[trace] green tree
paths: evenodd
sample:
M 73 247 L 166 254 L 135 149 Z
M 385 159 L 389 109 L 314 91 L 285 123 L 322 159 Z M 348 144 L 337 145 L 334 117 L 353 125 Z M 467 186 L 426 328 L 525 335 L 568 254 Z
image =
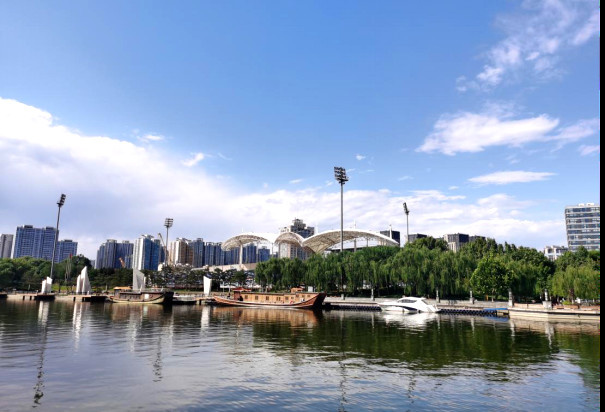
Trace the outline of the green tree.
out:
M 473 273 L 470 280 L 473 290 L 476 290 L 479 294 L 491 295 L 492 299 L 505 294 L 510 281 L 508 272 L 506 266 L 501 257 L 495 256 L 486 256 L 480 260 L 477 267 Z

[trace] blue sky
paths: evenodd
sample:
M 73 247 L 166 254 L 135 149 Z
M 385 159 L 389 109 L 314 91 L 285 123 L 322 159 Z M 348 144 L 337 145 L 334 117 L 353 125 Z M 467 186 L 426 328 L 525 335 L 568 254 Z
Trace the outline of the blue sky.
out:
M 600 201 L 599 35 L 601 14 L 596 1 L 516 1 L 420 2 L 274 2 L 270 1 L 180 2 L 26 2 L 2 2 L 0 15 L 0 232 L 13 234 L 18 224 L 55 225 L 57 197 L 64 192 L 69 197 L 62 213 L 61 236 L 80 241 L 80 251 L 92 258 L 99 244 L 107 238 L 132 240 L 142 233 L 158 234 L 165 217 L 175 218 L 172 236 L 220 241 L 243 231 L 273 232 L 297 217 L 325 231 L 339 226 L 339 189 L 333 178 L 333 166 L 346 167 L 351 180 L 345 185 L 345 225 L 374 230 L 405 229 L 402 201 L 410 207 L 410 231 L 438 235 L 457 232 L 491 236 L 499 241 L 540 248 L 548 244 L 566 244 L 563 213 L 565 205 Z

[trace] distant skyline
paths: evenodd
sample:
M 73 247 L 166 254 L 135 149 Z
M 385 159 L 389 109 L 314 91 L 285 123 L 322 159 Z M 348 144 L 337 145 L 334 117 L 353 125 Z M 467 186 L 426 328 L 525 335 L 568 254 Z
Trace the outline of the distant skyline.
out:
M 254 1 L 153 3 L 149 2 L 3 2 L 0 11 L 0 233 L 14 234 L 17 225 L 55 226 L 59 194 L 68 194 L 61 212 L 60 238 L 77 240 L 79 252 L 92 259 L 105 239 L 133 240 L 141 234 L 165 233 L 164 218 L 175 218 L 169 237 L 203 238 L 217 243 L 243 231 L 275 232 L 298 217 L 319 231 L 340 228 L 340 192 L 333 176 L 333 166 L 345 167 L 350 178 L 344 188 L 345 226 L 380 231 L 390 227 L 405 234 L 406 220 L 401 203 L 408 204 L 410 232 L 434 235 L 461 232 L 540 249 L 547 245 L 566 245 L 564 207 L 581 203 L 600 203 L 599 3 L 591 1 L 549 1 L 446 2 L 437 6 L 428 2 Z

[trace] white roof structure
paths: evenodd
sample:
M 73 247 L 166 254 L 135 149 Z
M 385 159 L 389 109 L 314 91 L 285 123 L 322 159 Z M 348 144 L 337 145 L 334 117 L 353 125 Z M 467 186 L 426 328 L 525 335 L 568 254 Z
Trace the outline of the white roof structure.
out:
M 232 237 L 228 239 L 221 244 L 221 248 L 224 250 L 229 250 L 234 249 L 247 244 L 255 242 L 265 242 L 274 243 L 278 235 L 270 233 L 255 233 L 250 232 L 246 233 L 243 233 Z
M 340 243 L 340 230 L 329 230 L 310 237 L 305 239 L 303 243 L 304 246 L 309 248 L 316 253 L 320 253 L 335 245 Z M 390 246 L 400 246 L 398 242 L 389 237 L 376 232 L 357 229 L 343 229 L 343 240 L 344 242 L 360 238 L 371 240 L 372 239 L 377 241 L 382 244 Z
M 294 232 L 284 232 L 279 234 L 263 233 L 244 233 L 233 237 L 223 242 L 221 246 L 223 250 L 230 250 L 254 242 L 267 242 L 277 244 L 284 243 L 293 245 L 308 249 L 315 253 L 321 253 L 331 247 L 340 243 L 340 230 L 330 230 L 312 236 L 306 239 Z M 389 237 L 376 232 L 357 229 L 343 229 L 343 241 L 348 241 L 360 238 L 377 241 L 381 244 L 392 246 L 399 246 L 399 243 Z

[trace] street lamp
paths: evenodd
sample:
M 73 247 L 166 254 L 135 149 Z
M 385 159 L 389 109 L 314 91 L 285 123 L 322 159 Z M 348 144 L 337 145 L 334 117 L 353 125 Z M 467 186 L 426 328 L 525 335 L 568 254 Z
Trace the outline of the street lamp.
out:
M 56 228 L 54 241 L 53 246 L 53 250 L 51 264 L 50 274 L 50 278 L 53 279 L 54 265 L 56 249 L 56 244 L 58 239 L 59 229 L 60 211 L 65 202 L 66 196 L 65 194 L 61 194 L 59 201 L 57 203 L 58 207 L 57 224 Z
M 406 244 L 409 243 L 409 210 L 407 207 L 406 201 L 405 203 L 404 201 L 403 206 L 404 212 L 406 216 L 406 223 L 407 231 Z
M 168 262 L 169 264 L 168 253 L 168 238 L 169 228 L 173 226 L 173 218 L 166 218 L 165 221 L 164 225 L 166 228 L 166 240 L 165 245 L 166 249 L 165 258 L 165 263 Z

